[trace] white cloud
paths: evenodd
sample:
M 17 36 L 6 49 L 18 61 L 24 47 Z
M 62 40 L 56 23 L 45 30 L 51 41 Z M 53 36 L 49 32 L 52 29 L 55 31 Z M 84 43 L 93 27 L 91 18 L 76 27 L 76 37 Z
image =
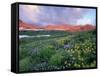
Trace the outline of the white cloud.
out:
M 36 5 L 20 5 L 19 9 L 20 8 L 20 12 L 19 15 L 20 15 L 21 20 L 25 21 L 25 22 L 28 22 L 27 19 L 31 20 L 32 22 L 36 22 L 37 21 L 36 15 L 35 14 L 38 14 L 41 11 L 39 10 L 39 6 L 36 6 Z M 28 18 L 26 19 L 26 18 Z
M 77 19 L 77 24 L 83 25 L 88 24 L 92 24 L 92 20 L 90 19 L 83 18 L 78 20 Z

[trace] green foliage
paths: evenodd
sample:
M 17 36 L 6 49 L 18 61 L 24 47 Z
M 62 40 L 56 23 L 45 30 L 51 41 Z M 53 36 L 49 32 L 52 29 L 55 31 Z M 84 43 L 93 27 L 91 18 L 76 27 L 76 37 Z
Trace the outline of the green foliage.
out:
M 30 57 L 26 57 L 28 58 L 25 58 L 21 60 L 20 59 L 19 66 L 19 70 L 22 71 L 29 71 L 31 67 L 31 64 Z
M 43 32 L 37 31 L 33 32 L 31 31 L 25 32 L 27 31 L 20 32 L 21 36 L 22 34 L 35 35 L 49 34 L 52 36 L 45 38 L 47 37 L 33 38 L 24 38 L 19 40 L 19 59 L 20 65 L 19 67 L 20 71 L 29 71 L 33 70 L 37 71 L 44 70 L 53 70 L 60 69 L 77 68 L 87 68 L 96 67 L 96 32 L 95 30 L 93 31 L 77 32 L 73 33 L 69 33 L 62 31 L 41 31 Z M 65 46 L 69 45 L 68 46 L 70 47 L 63 47 Z
M 51 55 L 53 56 L 51 57 L 49 62 L 51 65 L 60 66 L 61 65 L 64 58 L 64 55 L 63 57 L 61 53 L 56 53 L 55 55 Z
M 25 58 L 25 57 L 29 56 L 29 51 L 27 47 L 27 49 L 22 47 L 20 47 L 19 51 L 20 49 L 19 54 L 19 58 L 20 60 Z
M 41 58 L 41 61 L 46 61 L 47 62 L 52 55 L 55 54 L 56 51 L 53 49 L 52 48 L 50 45 L 49 48 L 46 48 L 40 51 L 38 56 Z

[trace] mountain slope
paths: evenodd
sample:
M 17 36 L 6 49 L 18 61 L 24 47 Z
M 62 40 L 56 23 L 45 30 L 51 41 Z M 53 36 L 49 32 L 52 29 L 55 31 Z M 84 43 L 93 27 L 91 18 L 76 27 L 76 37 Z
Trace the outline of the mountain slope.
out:
M 54 25 L 49 25 L 44 28 L 46 30 L 59 30 L 73 32 L 81 31 L 94 30 L 95 28 L 95 26 L 87 24 L 83 26 L 81 25 L 58 25 L 52 26 Z
M 28 24 L 20 20 L 19 21 L 19 31 L 28 30 L 36 31 L 41 30 L 49 30 L 49 31 L 53 30 L 66 31 L 72 32 L 85 31 L 92 30 L 96 29 L 96 27 L 92 25 L 88 24 L 84 25 L 70 25 L 66 24 L 62 25 L 47 25 L 43 26 L 35 25 Z
M 19 21 L 19 29 L 20 31 L 27 30 L 35 30 L 39 28 L 35 25 L 28 24 L 20 20 Z

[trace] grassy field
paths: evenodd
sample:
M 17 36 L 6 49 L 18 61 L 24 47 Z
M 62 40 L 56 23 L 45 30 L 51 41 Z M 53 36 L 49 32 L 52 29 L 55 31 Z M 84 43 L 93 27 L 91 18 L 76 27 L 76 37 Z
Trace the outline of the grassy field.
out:
M 94 30 L 95 31 L 91 31 L 81 32 L 71 33 L 63 31 L 31 31 L 27 31 L 19 32 L 20 35 L 28 35 L 32 36 L 41 35 L 51 35 L 48 37 L 41 37 L 23 38 L 19 39 L 19 71 L 37 71 L 54 70 L 68 69 L 75 68 L 91 68 L 96 67 L 96 31 Z

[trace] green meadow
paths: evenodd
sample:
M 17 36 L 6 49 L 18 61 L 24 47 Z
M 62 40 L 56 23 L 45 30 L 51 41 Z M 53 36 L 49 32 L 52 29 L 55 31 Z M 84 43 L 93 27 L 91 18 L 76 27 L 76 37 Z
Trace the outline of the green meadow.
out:
M 96 67 L 96 30 L 92 30 L 94 31 L 75 32 L 72 33 L 64 31 L 19 31 L 19 36 L 23 35 L 27 35 L 28 37 L 19 38 L 19 71 L 23 72 L 24 71 L 39 71 L 62 70 L 82 68 L 92 68 Z M 48 36 L 45 36 L 46 35 Z

